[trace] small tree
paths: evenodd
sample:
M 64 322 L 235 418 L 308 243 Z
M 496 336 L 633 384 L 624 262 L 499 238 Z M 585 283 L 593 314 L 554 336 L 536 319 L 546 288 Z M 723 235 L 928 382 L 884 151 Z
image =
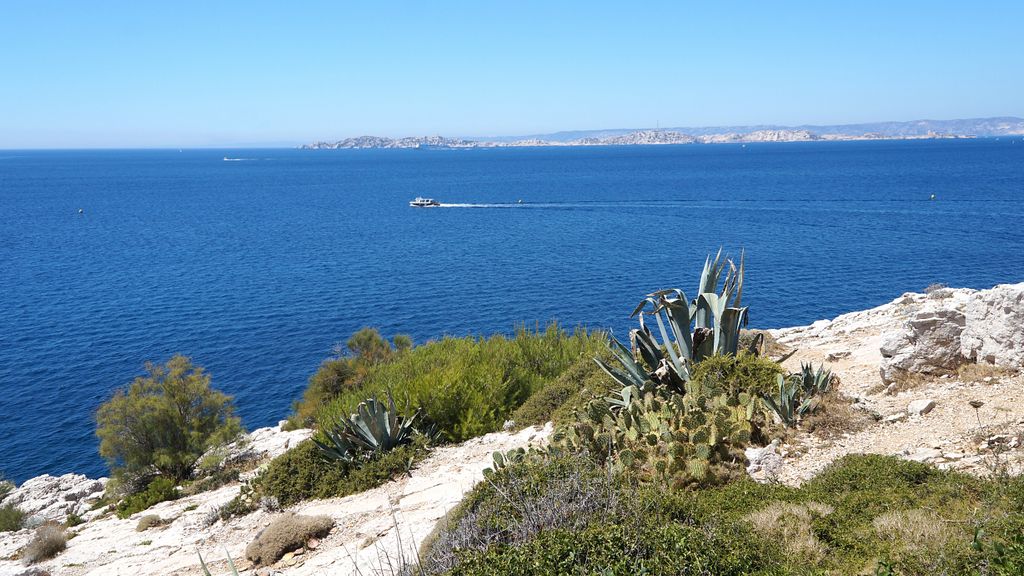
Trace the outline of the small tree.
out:
M 116 392 L 113 397 L 99 408 L 97 415 L 97 435 L 100 440 L 100 453 L 110 464 L 115 473 L 125 473 L 135 476 L 154 472 L 178 480 L 186 479 L 191 473 L 198 458 L 211 446 L 234 439 L 242 430 L 239 419 L 234 417 L 231 397 L 210 388 L 210 376 L 200 366 L 194 366 L 189 358 L 177 354 L 164 365 L 146 364 L 147 376 L 137 378 L 127 387 Z

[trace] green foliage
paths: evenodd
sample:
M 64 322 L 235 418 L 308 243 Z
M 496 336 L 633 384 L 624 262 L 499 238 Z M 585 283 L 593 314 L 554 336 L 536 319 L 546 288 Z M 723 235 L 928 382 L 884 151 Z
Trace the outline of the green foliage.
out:
M 26 514 L 12 504 L 7 504 L 0 507 L 0 532 L 16 531 L 21 529 L 26 518 Z
M 337 355 L 323 361 L 320 367 L 310 378 L 302 399 L 293 405 L 293 414 L 289 419 L 289 428 L 309 427 L 315 424 L 317 412 L 323 405 L 345 392 L 358 389 L 369 371 L 378 364 L 390 361 L 412 348 L 412 340 L 409 336 L 401 334 L 394 336 L 394 348 L 374 329 L 364 328 L 349 337 L 346 350 L 336 349 Z
M 709 485 L 724 482 L 739 474 L 745 461 L 743 450 L 756 430 L 753 421 L 757 406 L 756 398 L 747 392 L 730 393 L 691 386 L 685 396 L 649 385 L 645 391 L 633 386 L 622 389 L 617 396 L 592 401 L 574 425 L 556 430 L 550 445 L 557 449 L 590 454 L 600 464 L 608 464 L 613 471 L 636 481 L 661 483 L 676 487 Z
M 634 310 L 632 316 L 638 316 L 640 328 L 630 331 L 631 350 L 624 347 L 618 340 L 611 338 L 610 348 L 615 355 L 622 371 L 599 359 L 598 364 L 624 387 L 636 386 L 641 388 L 651 382 L 681 393 L 696 364 L 713 355 L 737 355 L 741 329 L 747 323 L 747 308 L 741 306 L 744 269 L 742 257 L 738 269 L 730 259 L 722 260 L 720 249 L 714 260 L 707 258 L 701 275 L 696 298 L 689 300 L 681 289 L 661 290 L 648 295 Z M 649 303 L 652 309 L 649 314 L 655 319 L 661 342 L 645 324 L 645 309 Z
M 1024 557 L 1024 478 L 979 478 L 893 457 L 845 456 L 799 488 L 757 483 L 747 478 L 700 490 L 675 491 L 656 484 L 639 487 L 624 481 L 613 484 L 612 506 L 586 509 L 570 526 L 551 524 L 520 539 L 514 530 L 529 518 L 527 502 L 534 500 L 548 504 L 573 486 L 559 461 L 529 460 L 505 466 L 471 492 L 420 556 L 427 559 L 442 557 L 453 559 L 443 572 L 463 575 L 508 574 L 801 574 L 930 576 L 936 574 L 1023 574 Z M 523 484 L 540 488 L 533 493 L 514 489 Z M 427 574 L 439 573 L 427 562 Z M 467 533 L 467 523 L 478 527 Z
M 116 513 L 119 518 L 127 518 L 136 513 L 147 509 L 160 502 L 178 499 L 180 494 L 173 479 L 161 476 L 151 481 L 145 490 L 127 497 L 122 500 L 117 504 Z
M 346 466 L 326 458 L 312 441 L 305 441 L 271 461 L 267 469 L 259 478 L 256 484 L 257 497 L 275 497 L 281 506 L 287 506 L 304 500 L 344 496 L 373 488 L 410 469 L 414 462 L 426 455 L 427 438 L 418 436 L 413 442 L 382 454 L 376 459 L 364 462 L 358 467 Z
M 357 466 L 365 461 L 377 458 L 382 454 L 390 451 L 397 447 L 411 443 L 418 433 L 413 426 L 419 414 L 418 410 L 410 416 L 402 416 L 398 411 L 390 391 L 388 390 L 386 406 L 374 397 L 360 403 L 355 413 L 341 420 L 332 427 L 322 431 L 325 441 L 313 438 L 314 443 L 326 457 L 350 466 Z
M 148 474 L 154 471 L 181 481 L 190 475 L 199 457 L 211 446 L 232 440 L 242 431 L 239 419 L 233 416 L 233 406 L 230 397 L 210 388 L 210 376 L 184 356 L 172 357 L 165 365 L 146 364 L 147 376 L 138 378 L 126 389 L 118 390 L 112 398 L 101 406 L 97 414 L 97 435 L 100 440 L 100 453 L 117 473 L 132 475 Z
M 771 359 L 747 353 L 737 355 L 719 355 L 706 358 L 694 367 L 692 374 L 692 384 L 703 390 L 719 390 L 738 393 L 745 392 L 755 395 L 772 392 L 776 385 L 776 376 L 785 374 L 785 370 Z
M 77 514 L 73 513 L 69 513 L 66 518 L 64 523 L 65 527 L 71 528 L 82 524 L 86 522 L 82 517 Z
M 829 390 L 833 376 L 831 372 L 822 365 L 815 371 L 813 365 L 801 363 L 801 372 L 792 374 L 786 379 L 780 374 L 776 376 L 777 390 L 774 394 L 763 393 L 762 398 L 766 404 L 779 418 L 787 426 L 794 426 L 806 416 L 815 411 L 819 406 L 823 397 Z
M 398 400 L 423 410 L 423 424 L 435 426 L 445 441 L 461 441 L 497 430 L 527 398 L 554 380 L 582 357 L 592 357 L 603 345 L 604 334 L 579 331 L 570 334 L 553 324 L 541 332 L 519 328 L 513 338 L 500 335 L 484 338 L 446 338 L 413 348 L 387 362 L 372 366 L 359 387 L 345 392 L 322 409 L 317 418 L 320 429 L 327 429 L 354 411 L 360 402 L 369 397 L 382 396 L 391 389 Z
M 0 502 L 11 492 L 15 489 L 15 485 L 11 482 L 4 479 L 2 474 L 0 474 Z
M 591 358 L 584 357 L 577 360 L 552 382 L 545 384 L 513 412 L 511 419 L 520 427 L 543 424 L 553 420 L 556 424 L 567 423 L 574 419 L 576 410 L 584 408 L 592 398 L 608 395 L 619 389 L 616 382 L 595 364 Z M 605 353 L 605 359 L 611 356 Z

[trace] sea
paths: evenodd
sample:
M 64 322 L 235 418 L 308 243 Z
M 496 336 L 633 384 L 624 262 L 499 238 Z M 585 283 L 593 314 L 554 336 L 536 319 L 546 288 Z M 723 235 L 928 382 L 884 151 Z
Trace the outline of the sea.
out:
M 404 332 L 420 343 L 447 335 L 490 335 L 556 320 L 566 327 L 608 328 L 624 338 L 633 324 L 628 315 L 647 292 L 677 286 L 692 295 L 706 255 L 720 250 L 746 261 L 745 297 L 752 327 L 769 328 L 803 324 L 878 305 L 935 283 L 978 288 L 1024 280 L 1024 140 L 1001 139 L 653 146 L 396 150 L 205 149 L 0 152 L 0 471 L 17 482 L 44 473 L 107 474 L 94 436 L 96 407 L 142 372 L 145 363 L 184 353 L 211 372 L 214 386 L 232 394 L 244 423 L 250 430 L 283 420 L 320 362 L 359 328 L 372 325 L 388 336 Z M 408 202 L 419 195 L 439 200 L 441 208 L 412 208 Z

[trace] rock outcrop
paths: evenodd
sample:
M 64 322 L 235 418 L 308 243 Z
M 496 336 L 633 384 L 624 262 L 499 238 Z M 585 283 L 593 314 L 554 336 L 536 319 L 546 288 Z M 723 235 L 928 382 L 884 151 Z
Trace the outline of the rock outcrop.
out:
M 11 504 L 38 521 L 47 521 L 64 522 L 70 514 L 81 516 L 86 514 L 95 500 L 102 496 L 107 482 L 106 478 L 92 479 L 80 474 L 67 474 L 60 476 L 43 475 L 28 480 L 2 500 L 5 505 Z
M 985 363 L 1013 369 L 1024 368 L 1024 284 L 1001 285 L 989 290 L 939 289 L 927 294 L 906 294 L 892 303 L 904 320 L 900 325 L 885 332 L 880 348 L 882 359 L 880 373 L 883 381 L 888 384 L 907 374 L 939 375 L 952 373 L 962 364 L 970 362 Z

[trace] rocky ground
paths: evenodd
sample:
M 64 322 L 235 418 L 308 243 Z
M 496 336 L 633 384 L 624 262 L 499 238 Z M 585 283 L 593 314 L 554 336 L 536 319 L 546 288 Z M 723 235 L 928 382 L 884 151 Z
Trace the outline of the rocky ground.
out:
M 826 363 L 839 378 L 838 392 L 843 398 L 832 428 L 797 430 L 783 442 L 748 451 L 751 475 L 760 480 L 799 484 L 841 456 L 856 453 L 888 454 L 979 474 L 1024 472 L 1024 379 L 1019 370 L 1024 364 L 1024 283 L 982 291 L 941 289 L 925 294 L 905 294 L 891 303 L 807 326 L 771 331 L 779 343 L 797 351 L 785 364 L 795 371 L 802 362 Z M 89 502 L 103 491 L 104 481 L 72 475 L 56 478 L 45 476 L 28 481 L 6 499 L 39 519 L 63 521 L 70 512 L 83 516 L 88 522 L 74 528 L 66 551 L 30 572 L 16 557 L 31 535 L 31 530 L 0 534 L 0 576 L 31 574 L 109 576 L 200 575 L 197 551 L 209 562 L 214 575 L 229 574 L 226 555 L 230 554 L 243 574 L 321 575 L 374 574 L 402 555 L 411 556 L 437 523 L 481 477 L 494 452 L 546 441 L 551 426 L 491 434 L 458 445 L 438 448 L 406 476 L 359 495 L 299 504 L 288 509 L 301 514 L 330 516 L 337 524 L 328 536 L 288 555 L 274 566 L 254 570 L 244 559 L 244 549 L 279 512 L 260 511 L 224 522 L 215 513 L 240 492 L 237 484 L 159 505 L 123 521 L 101 510 L 89 511 Z M 310 431 L 282 432 L 278 427 L 254 431 L 245 442 L 232 447 L 229 459 L 256 466 L 303 440 Z M 142 532 L 135 531 L 140 516 L 153 513 L 170 522 Z
M 871 418 L 860 419 L 863 430 L 827 437 L 820 434 L 799 434 L 775 451 L 783 457 L 756 475 L 763 478 L 773 476 L 786 484 L 799 484 L 842 455 L 860 453 L 888 454 L 981 474 L 997 471 L 1024 472 L 1024 378 L 1019 371 L 1023 349 L 1018 340 L 1024 333 L 1024 283 L 983 291 L 940 289 L 928 294 L 908 294 L 882 306 L 806 326 L 772 331 L 779 342 L 797 351 L 784 365 L 796 371 L 802 362 L 827 363 L 840 379 L 839 392 L 853 401 L 852 407 Z M 986 357 L 1010 368 L 986 364 Z M 980 350 L 982 364 L 974 364 Z
M 86 512 L 87 523 L 73 528 L 66 552 L 35 567 L 53 576 L 190 576 L 202 574 L 197 553 L 201 553 L 215 576 L 230 574 L 226 559 L 229 554 L 243 574 L 286 574 L 290 576 L 372 574 L 401 554 L 414 558 L 416 549 L 437 524 L 482 477 L 483 470 L 492 464 L 492 453 L 545 441 L 552 428 L 529 427 L 517 433 L 506 432 L 489 434 L 459 445 L 437 448 L 406 477 L 399 478 L 373 490 L 343 498 L 306 502 L 287 509 L 305 515 L 329 515 L 336 523 L 330 535 L 298 554 L 288 554 L 277 565 L 254 570 L 245 559 L 245 548 L 278 513 L 260 511 L 224 522 L 218 519 L 215 512 L 240 492 L 237 483 L 197 495 L 159 504 L 124 520 L 100 511 Z M 263 461 L 309 435 L 309 431 L 281 432 L 278 427 L 255 431 L 245 449 L 257 452 Z M 0 576 L 34 574 L 13 557 L 30 539 L 32 530 L 0 534 Z M 35 501 L 77 502 L 79 492 L 51 492 L 35 495 Z M 140 517 L 151 514 L 158 515 L 169 523 L 140 532 L 135 530 Z M 78 485 L 77 479 L 67 477 L 64 484 Z

